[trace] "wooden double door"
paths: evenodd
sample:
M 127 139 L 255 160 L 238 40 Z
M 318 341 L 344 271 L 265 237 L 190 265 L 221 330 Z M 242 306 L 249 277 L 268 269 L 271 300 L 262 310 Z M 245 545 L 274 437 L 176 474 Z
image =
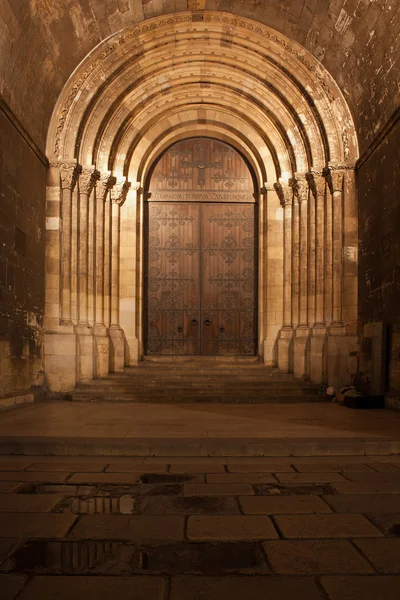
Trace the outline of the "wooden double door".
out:
M 255 204 L 241 204 L 174 202 L 148 202 L 147 207 L 148 231 L 145 256 L 145 345 L 147 354 L 157 355 L 254 355 L 256 351 L 256 283 Z

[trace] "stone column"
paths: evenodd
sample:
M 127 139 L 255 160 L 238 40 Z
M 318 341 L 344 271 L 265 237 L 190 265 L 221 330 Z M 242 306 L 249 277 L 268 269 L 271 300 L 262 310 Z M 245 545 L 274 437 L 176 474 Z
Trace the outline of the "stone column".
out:
M 299 296 L 298 300 L 299 304 L 299 322 L 295 331 L 293 355 L 293 370 L 296 377 L 300 378 L 308 375 L 307 354 L 307 349 L 309 341 L 308 310 L 308 209 L 309 187 L 305 175 L 301 173 L 297 173 L 295 177 L 290 181 L 299 207 Z
M 110 354 L 110 370 L 114 372 L 123 370 L 125 363 L 125 343 L 124 334 L 120 326 L 119 319 L 119 310 L 120 296 L 119 292 L 120 270 L 120 210 L 125 200 L 130 185 L 125 178 L 116 182 L 111 192 L 111 241 L 110 245 L 111 255 L 111 284 L 110 307 L 110 328 L 109 330 L 111 343 Z
M 105 322 L 105 245 L 106 206 L 109 205 L 110 190 L 116 182 L 116 178 L 111 176 L 111 172 L 105 172 L 100 174 L 100 179 L 97 185 L 96 204 L 95 247 L 95 287 L 94 291 L 95 321 L 93 330 L 95 341 L 95 377 L 106 377 L 109 372 L 109 358 L 110 354 L 108 329 Z
M 78 336 L 79 356 L 79 368 L 78 379 L 82 382 L 89 382 L 93 379 L 94 371 L 94 346 L 93 333 L 88 321 L 89 257 L 89 199 L 100 175 L 93 166 L 83 168 L 79 178 L 79 197 L 78 228 L 77 232 L 78 238 L 78 263 L 77 267 L 78 287 L 78 321 L 76 332 Z
M 283 284 L 283 326 L 281 329 L 278 341 L 278 368 L 285 372 L 289 372 L 292 368 L 291 346 L 293 333 L 292 322 L 292 218 L 293 190 L 288 184 L 280 181 L 279 183 L 275 183 L 274 187 L 283 209 L 283 269 L 284 273 Z
M 72 193 L 77 181 L 81 168 L 76 161 L 68 161 L 59 164 L 61 180 L 62 200 L 61 216 L 62 220 L 61 251 L 61 300 L 60 315 L 61 323 L 67 325 L 72 325 L 71 306 L 71 267 L 72 257 L 71 246 L 72 232 L 71 228 L 72 210 Z
M 320 174 L 308 174 L 307 179 L 309 183 L 310 189 L 315 202 L 315 251 L 313 255 L 315 258 L 315 265 L 309 265 L 313 268 L 315 276 L 315 301 L 314 324 L 311 332 L 310 347 L 310 378 L 313 383 L 322 384 L 326 377 L 325 368 L 325 355 L 326 329 L 324 321 L 324 276 L 325 272 L 324 265 L 325 237 L 325 216 L 324 212 L 325 204 L 325 180 Z M 310 248 L 313 245 L 311 240 Z

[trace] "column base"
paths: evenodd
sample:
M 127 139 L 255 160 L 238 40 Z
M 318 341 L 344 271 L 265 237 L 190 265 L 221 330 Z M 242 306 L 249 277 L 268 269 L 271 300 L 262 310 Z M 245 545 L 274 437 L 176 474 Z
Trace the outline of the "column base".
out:
M 141 355 L 140 351 L 140 347 L 138 338 L 134 337 L 135 338 L 126 338 L 127 351 L 126 362 L 127 366 L 136 366 L 138 363 Z
M 110 343 L 110 372 L 114 372 L 123 371 L 125 364 L 125 337 L 123 331 L 119 326 L 115 325 L 111 325 L 109 329 Z
M 107 328 L 103 325 L 99 325 L 95 324 L 93 330 L 95 350 L 95 377 L 97 378 L 108 377 L 110 366 L 110 340 Z
M 327 381 L 325 365 L 326 341 L 326 329 L 324 325 L 315 325 L 311 331 L 310 343 L 309 350 L 310 348 L 309 359 L 309 371 L 310 379 L 312 383 L 320 385 Z
M 280 335 L 278 341 L 278 368 L 282 371 L 288 373 L 293 370 L 292 360 L 293 332 L 293 327 L 283 327 L 280 332 Z
M 78 371 L 77 378 L 80 383 L 88 383 L 93 380 L 95 371 L 94 367 L 95 357 L 95 353 L 93 331 L 92 329 L 86 325 L 76 325 L 76 330 L 78 345 Z
M 50 392 L 63 393 L 70 393 L 74 391 L 77 381 L 77 367 L 76 369 L 78 348 L 77 347 L 77 338 L 72 326 L 60 327 L 60 331 L 51 331 L 45 332 L 44 339 L 45 369 L 45 380 L 47 387 Z
M 294 332 L 293 347 L 293 371 L 296 378 L 304 378 L 308 376 L 307 359 L 307 352 L 309 341 L 309 328 L 305 325 L 299 325 Z

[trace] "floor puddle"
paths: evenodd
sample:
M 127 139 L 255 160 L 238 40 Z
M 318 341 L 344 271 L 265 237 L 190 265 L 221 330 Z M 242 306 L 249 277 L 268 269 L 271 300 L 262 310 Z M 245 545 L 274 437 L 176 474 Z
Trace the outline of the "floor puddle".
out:
M 67 498 L 58 505 L 55 512 L 64 514 L 69 513 L 78 515 L 93 514 L 124 514 L 122 515 L 136 514 L 135 508 L 135 497 L 126 495 L 116 497 L 110 496 L 97 496 L 86 498 Z
M 217 574 L 234 572 L 251 573 L 268 573 L 268 568 L 260 545 L 248 543 L 183 543 L 159 546 L 137 547 L 129 543 L 101 541 L 31 541 L 16 550 L 12 556 L 2 566 L 2 572 L 36 574 L 63 574 L 67 575 L 88 574 L 107 574 L 111 575 L 147 573 L 182 574 Z
M 49 493 L 73 496 L 73 495 L 80 496 L 86 496 L 93 495 L 96 491 L 96 486 L 85 485 L 51 484 L 44 484 L 28 483 L 18 487 L 17 493 L 22 494 L 45 494 Z
M 121 485 L 101 484 L 96 491 L 96 496 L 120 496 L 124 495 L 137 496 L 171 496 L 180 495 L 182 491 L 182 486 L 179 484 L 153 485 L 142 484 L 138 485 Z
M 266 572 L 267 568 L 260 548 L 255 544 L 236 542 L 238 543 L 220 543 L 216 544 L 202 543 L 185 543 L 147 548 L 140 551 L 139 556 L 135 555 L 135 559 L 140 561 L 134 565 L 135 570 L 166 574 L 199 573 L 208 575 L 235 572 Z

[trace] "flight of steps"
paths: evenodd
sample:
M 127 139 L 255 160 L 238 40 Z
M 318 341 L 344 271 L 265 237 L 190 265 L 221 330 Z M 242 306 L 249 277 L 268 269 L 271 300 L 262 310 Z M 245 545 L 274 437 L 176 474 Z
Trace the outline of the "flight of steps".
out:
M 126 368 L 123 372 L 112 374 L 106 378 L 96 380 L 87 385 L 78 385 L 73 395 L 73 400 L 90 402 L 101 401 L 155 403 L 208 403 L 290 403 L 327 401 L 326 396 L 318 395 L 318 388 L 303 380 L 296 380 L 293 375 L 282 373 L 275 368 L 267 367 L 256 357 L 147 357 L 135 367 Z

